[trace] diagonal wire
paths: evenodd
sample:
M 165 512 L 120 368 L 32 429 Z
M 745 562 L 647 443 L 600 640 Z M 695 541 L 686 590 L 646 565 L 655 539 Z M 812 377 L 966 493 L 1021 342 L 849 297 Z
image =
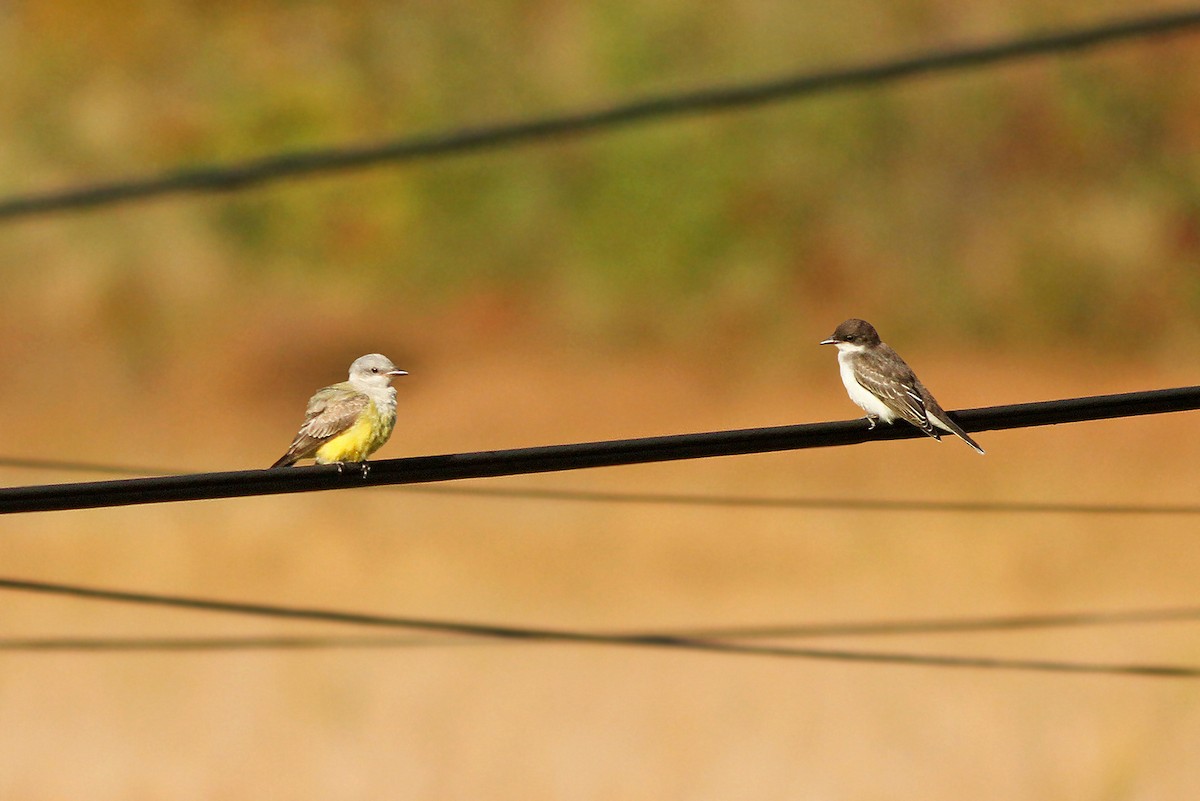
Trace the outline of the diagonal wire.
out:
M 168 476 L 52 485 L 0 488 L 0 514 L 120 506 L 137 504 L 266 495 L 373 486 L 402 485 L 703 458 L 764 453 L 923 437 L 922 431 L 909 425 L 869 427 L 865 419 L 562 445 L 382 460 L 346 469 L 335 465 Z M 1200 409 L 1200 386 L 1185 387 L 969 409 L 951 414 L 967 432 L 1001 430 Z
M 612 106 L 522 121 L 484 125 L 351 147 L 315 149 L 274 155 L 231 164 L 182 169 L 155 176 L 0 198 L 0 221 L 59 211 L 90 208 L 181 193 L 230 192 L 278 181 L 452 155 L 567 136 L 595 133 L 637 123 L 746 108 L 830 92 L 869 87 L 930 74 L 983 67 L 1021 59 L 1080 51 L 1098 46 L 1182 32 L 1200 25 L 1200 10 L 1189 9 L 1009 39 L 982 45 L 926 52 L 913 56 L 821 71 L 787 75 L 764 81 L 652 96 Z
M 907 512 L 1118 515 L 1187 516 L 1200 514 L 1200 504 L 1155 504 L 1009 501 L 955 501 L 837 497 L 788 497 L 564 489 L 560 488 L 411 485 L 387 488 L 408 493 L 468 497 L 569 502 L 773 509 L 802 509 Z M 79 461 L 0 456 L 0 468 L 9 468 L 135 476 L 171 475 L 192 472 L 176 468 L 146 467 Z
M 1200 607 L 1191 606 L 1171 608 L 974 617 L 849 622 L 828 624 L 789 624 L 700 628 L 674 632 L 683 636 L 725 639 L 804 638 L 948 634 L 1021 631 L 1123 625 L 1189 622 L 1200 621 Z
M 1200 621 L 1200 607 L 1173 608 L 931 619 L 886 620 L 694 628 L 665 631 L 615 632 L 614 636 L 644 636 L 734 640 L 899 636 L 1021 631 Z M 312 650 L 387 649 L 496 644 L 496 640 L 436 637 L 260 636 L 204 637 L 86 637 L 0 638 L 0 652 L 68 651 L 73 652 Z
M 663 505 L 740 508 L 834 510 L 902 512 L 1130 515 L 1200 515 L 1200 505 L 1178 504 L 1101 504 L 1066 502 L 976 501 L 911 500 L 840 497 L 815 498 L 630 492 L 527 488 L 440 486 L 417 485 L 395 489 L 425 494 L 550 501 Z
M 102 601 L 284 619 L 385 628 L 398 628 L 516 642 L 550 642 L 562 644 L 615 646 L 828 661 L 932 667 L 1194 679 L 1200 678 L 1200 667 L 1013 659 L 779 646 L 663 634 L 610 634 L 536 627 L 523 627 L 393 616 L 306 607 L 293 607 L 104 589 L 40 581 L 0 578 L 0 589 Z
M 360 649 L 384 649 L 477 644 L 476 640 L 460 639 L 406 637 L 248 637 L 92 637 L 0 638 L 0 652 L 19 653 L 202 652 L 341 650 Z
M 170 468 L 94 462 L 79 460 L 51 459 L 28 457 L 0 456 L 0 467 L 17 469 L 91 473 L 144 477 L 149 476 L 187 473 L 193 471 Z

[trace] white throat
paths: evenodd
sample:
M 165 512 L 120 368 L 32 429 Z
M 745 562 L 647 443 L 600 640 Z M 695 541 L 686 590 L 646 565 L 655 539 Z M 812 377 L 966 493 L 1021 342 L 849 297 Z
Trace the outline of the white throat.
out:
M 380 376 L 361 377 L 353 374 L 348 381 L 354 389 L 368 396 L 375 405 L 382 410 L 394 409 L 396 405 L 396 389 L 390 385 L 390 377 Z

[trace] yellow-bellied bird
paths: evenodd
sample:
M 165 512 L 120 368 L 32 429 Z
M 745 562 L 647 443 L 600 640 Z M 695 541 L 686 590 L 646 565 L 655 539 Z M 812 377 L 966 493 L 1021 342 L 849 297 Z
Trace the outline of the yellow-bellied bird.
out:
M 309 401 L 304 422 L 287 452 L 273 464 L 272 468 L 291 466 L 301 459 L 313 458 L 319 464 L 364 463 L 364 478 L 366 474 L 365 460 L 389 439 L 396 420 L 396 390 L 390 386 L 393 377 L 407 375 L 382 354 L 369 354 L 356 359 L 349 368 L 349 380 L 318 390 Z

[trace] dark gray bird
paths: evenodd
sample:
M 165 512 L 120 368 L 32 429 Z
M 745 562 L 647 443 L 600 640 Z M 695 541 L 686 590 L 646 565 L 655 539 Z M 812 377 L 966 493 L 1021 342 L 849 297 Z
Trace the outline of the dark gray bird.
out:
M 837 346 L 841 377 L 851 400 L 863 409 L 873 429 L 878 419 L 890 424 L 898 417 L 916 426 L 933 439 L 941 440 L 940 430 L 954 434 L 980 454 L 985 452 L 968 434 L 949 417 L 903 359 L 888 345 L 882 342 L 875 328 L 864 320 L 853 318 L 841 323 L 830 338 L 819 343 Z

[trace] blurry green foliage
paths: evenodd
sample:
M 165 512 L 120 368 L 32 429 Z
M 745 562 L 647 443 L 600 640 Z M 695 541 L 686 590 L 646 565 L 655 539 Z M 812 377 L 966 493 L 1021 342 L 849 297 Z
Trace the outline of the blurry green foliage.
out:
M 820 330 L 851 312 L 913 330 L 952 330 L 989 342 L 1019 342 L 1057 330 L 1082 328 L 1115 344 L 1165 316 L 1176 334 L 1194 336 L 1200 305 L 1199 48 L 1193 34 L 1061 59 L 1046 59 L 716 116 L 640 125 L 598 135 L 274 186 L 241 194 L 168 200 L 153 224 L 134 223 L 150 204 L 11 226 L 0 235 L 0 253 L 17 288 L 51 311 L 63 305 L 35 300 L 57 279 L 80 282 L 72 313 L 145 303 L 215 303 L 250 283 L 261 296 L 281 281 L 291 297 L 354 281 L 373 297 L 435 306 L 467 293 L 525 294 L 545 323 L 592 334 L 685 337 L 723 325 L 753 338 L 788 330 L 779 321 L 815 314 Z M 937 2 L 807 4 L 758 0 L 702 5 L 680 2 L 359 2 L 144 3 L 129 7 L 65 0 L 7 6 L 0 14 L 0 66 L 7 78 L 0 102 L 0 192 L 13 193 L 322 146 L 368 142 L 467 125 L 580 109 L 646 94 L 743 81 L 1107 18 L 1126 11 L 1119 3 L 949 3 Z

